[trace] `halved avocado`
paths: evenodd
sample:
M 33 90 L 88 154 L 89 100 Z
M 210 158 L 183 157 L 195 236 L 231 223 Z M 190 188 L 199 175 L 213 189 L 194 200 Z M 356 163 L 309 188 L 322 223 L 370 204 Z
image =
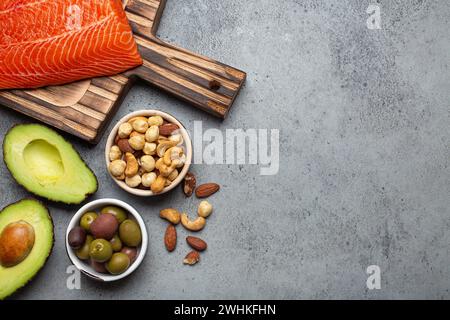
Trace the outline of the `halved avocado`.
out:
M 20 288 L 27 284 L 45 264 L 53 246 L 54 241 L 52 220 L 46 207 L 36 200 L 30 199 L 24 199 L 3 209 L 0 213 L 0 235 L 3 235 L 3 232 L 7 227 L 17 223 L 25 224 L 31 226 L 34 234 L 34 242 L 31 249 L 25 258 L 15 265 L 7 267 L 6 268 L 0 260 L 0 300 L 10 295 Z M 0 242 L 6 237 L 0 237 Z M 15 245 L 8 242 L 9 246 Z
M 70 204 L 78 204 L 97 191 L 98 185 L 97 178 L 70 143 L 53 130 L 45 126 L 37 124 L 16 125 L 6 134 L 3 145 L 4 160 L 9 170 L 17 182 L 32 193 L 50 200 Z

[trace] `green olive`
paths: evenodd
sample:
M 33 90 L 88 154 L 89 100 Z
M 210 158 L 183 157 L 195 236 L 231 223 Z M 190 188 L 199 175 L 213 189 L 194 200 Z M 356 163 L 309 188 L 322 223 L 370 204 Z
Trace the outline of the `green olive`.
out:
M 91 259 L 97 262 L 104 262 L 108 261 L 111 257 L 113 253 L 112 247 L 109 241 L 108 241 L 104 239 L 97 239 L 92 241 L 89 247 L 89 255 Z
M 139 226 L 135 221 L 128 219 L 127 219 L 120 224 L 119 231 L 119 235 L 123 243 L 127 246 L 134 247 L 138 246 L 141 242 L 142 240 L 142 236 L 141 231 Z
M 113 251 L 116 252 L 121 251 L 122 247 L 122 242 L 119 236 L 116 234 L 110 241 Z
M 89 259 L 89 252 L 90 244 L 92 243 L 93 239 L 94 238 L 90 235 L 87 235 L 84 243 L 81 247 L 81 248 L 75 251 L 77 257 L 82 260 L 86 260 Z
M 97 213 L 93 212 L 86 212 L 82 217 L 80 221 L 80 226 L 87 231 L 90 231 L 90 226 L 94 220 L 98 217 Z
M 130 265 L 130 260 L 128 256 L 126 254 L 122 253 L 114 253 L 109 261 L 105 264 L 106 268 L 111 274 L 115 275 L 120 274 L 126 271 Z
M 101 214 L 107 214 L 107 213 L 111 214 L 116 217 L 117 221 L 118 219 L 119 224 L 126 220 L 127 218 L 127 214 L 125 210 L 121 208 L 113 206 L 106 206 L 108 207 L 104 207 L 101 211 Z

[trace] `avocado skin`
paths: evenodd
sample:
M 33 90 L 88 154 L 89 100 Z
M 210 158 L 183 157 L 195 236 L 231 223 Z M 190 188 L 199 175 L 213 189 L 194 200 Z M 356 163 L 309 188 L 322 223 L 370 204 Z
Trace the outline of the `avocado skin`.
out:
M 18 124 L 14 125 L 9 129 L 5 135 L 2 143 L 2 147 L 3 161 L 13 179 L 17 182 L 16 183 L 26 190 L 28 192 L 39 198 L 51 201 L 55 203 L 66 204 L 70 205 L 71 204 L 79 204 L 86 200 L 90 196 L 94 194 L 98 191 L 99 186 L 98 179 L 96 175 L 93 170 L 89 167 L 80 154 L 67 139 L 58 132 L 44 125 L 35 123 L 26 123 L 22 124 Z M 85 166 L 87 170 L 91 172 L 95 180 L 95 190 L 91 192 L 85 194 L 85 198 L 78 202 L 67 202 L 60 200 L 53 199 L 37 194 L 31 190 L 28 189 L 24 184 L 20 183 L 7 163 L 5 159 L 5 139 L 10 133 L 14 129 L 18 127 L 25 126 L 29 125 L 34 125 L 32 126 L 42 127 L 53 131 L 60 136 L 63 141 L 72 147 L 73 151 L 77 154 L 79 158 Z
M 28 279 L 28 281 L 21 286 L 16 288 L 14 292 L 9 295 L 2 298 L 0 298 L 0 302 L 1 301 L 5 299 L 10 299 L 19 292 L 36 277 L 45 266 L 53 250 L 55 241 L 54 228 L 54 223 L 47 206 L 45 206 L 43 202 L 40 201 L 30 197 L 26 198 L 24 198 L 16 202 L 10 204 L 4 207 L 0 210 L 0 213 L 12 206 L 20 204 L 21 202 L 28 201 L 33 201 L 40 205 L 45 209 L 48 219 L 51 223 L 53 232 L 52 231 L 51 247 L 48 254 L 45 259 L 45 261 L 40 269 L 35 272 L 35 274 Z

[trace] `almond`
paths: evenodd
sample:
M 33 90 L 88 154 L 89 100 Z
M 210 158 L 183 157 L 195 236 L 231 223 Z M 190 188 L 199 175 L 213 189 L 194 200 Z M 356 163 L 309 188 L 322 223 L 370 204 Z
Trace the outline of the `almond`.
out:
M 190 251 L 186 256 L 183 261 L 184 264 L 190 265 L 194 265 L 200 260 L 200 256 L 199 252 L 195 251 Z
M 184 194 L 188 197 L 190 197 L 194 191 L 196 187 L 196 180 L 195 175 L 190 172 L 188 172 L 185 177 L 184 179 L 183 190 Z
M 189 236 L 186 239 L 187 244 L 197 251 L 203 251 L 207 249 L 207 243 L 203 240 L 197 237 Z
M 200 198 L 205 198 L 210 196 L 218 191 L 219 191 L 220 187 L 218 184 L 214 183 L 207 183 L 205 184 L 199 185 L 195 191 L 197 197 Z
M 169 136 L 175 131 L 179 129 L 179 126 L 175 124 L 171 123 L 167 123 L 169 124 L 164 124 L 159 127 L 159 134 L 163 136 Z
M 135 151 L 130 145 L 128 141 L 128 139 L 119 139 L 117 142 L 117 144 L 120 150 L 124 153 L 134 153 Z
M 169 224 L 167 228 L 165 233 L 164 240 L 165 246 L 168 251 L 171 252 L 175 250 L 177 242 L 177 235 L 176 228 L 171 224 Z

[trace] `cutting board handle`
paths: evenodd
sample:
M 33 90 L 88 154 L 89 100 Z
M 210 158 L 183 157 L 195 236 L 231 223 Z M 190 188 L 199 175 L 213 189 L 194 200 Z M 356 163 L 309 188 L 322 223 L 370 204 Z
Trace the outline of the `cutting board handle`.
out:
M 246 79 L 246 73 L 229 66 L 162 41 L 152 34 L 147 37 L 139 36 L 135 37 L 144 61 L 143 65 L 131 71 L 131 75 L 138 77 L 198 107 L 203 110 L 221 118 L 225 118 Z

